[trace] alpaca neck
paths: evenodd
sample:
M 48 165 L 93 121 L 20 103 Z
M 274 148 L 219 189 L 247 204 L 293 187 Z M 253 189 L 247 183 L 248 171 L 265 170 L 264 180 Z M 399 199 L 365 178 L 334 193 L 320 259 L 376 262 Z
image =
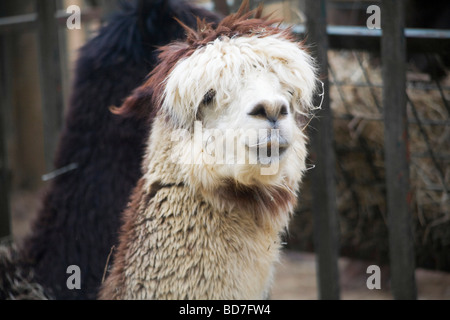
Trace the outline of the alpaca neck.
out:
M 144 178 L 146 182 L 145 187 L 149 190 L 152 184 L 163 185 L 185 185 L 191 194 L 198 196 L 211 205 L 215 210 L 228 212 L 233 210 L 250 215 L 265 228 L 273 228 L 278 232 L 287 227 L 292 212 L 296 204 L 297 198 L 295 192 L 299 181 L 284 181 L 283 185 L 267 186 L 259 184 L 251 185 L 245 185 L 238 183 L 232 179 L 215 179 L 207 176 L 208 169 L 204 169 L 201 165 L 182 164 L 175 155 L 178 141 L 172 141 L 171 133 L 166 122 L 158 117 L 153 124 L 153 130 L 149 140 L 147 155 L 144 162 L 143 172 L 145 172 Z
M 125 216 L 127 222 L 122 230 L 121 243 L 115 258 L 115 264 L 101 295 L 102 298 L 143 299 L 260 299 L 266 297 L 280 249 L 280 234 L 283 230 L 284 223 L 278 218 L 274 224 L 262 223 L 248 207 L 232 206 L 221 208 L 207 195 L 189 185 L 185 178 L 179 176 L 181 171 L 179 165 L 170 160 L 171 144 L 165 138 L 163 123 L 155 121 L 146 160 L 143 165 L 145 173 L 134 193 L 132 202 Z

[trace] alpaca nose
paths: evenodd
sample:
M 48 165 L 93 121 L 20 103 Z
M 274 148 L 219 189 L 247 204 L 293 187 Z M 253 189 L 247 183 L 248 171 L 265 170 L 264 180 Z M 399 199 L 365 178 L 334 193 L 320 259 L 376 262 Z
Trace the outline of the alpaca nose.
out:
M 256 104 L 251 110 L 248 114 L 249 115 L 256 118 L 265 119 L 274 124 L 281 118 L 288 115 L 288 108 L 286 104 L 282 101 L 277 101 L 271 102 L 267 101 L 263 101 Z

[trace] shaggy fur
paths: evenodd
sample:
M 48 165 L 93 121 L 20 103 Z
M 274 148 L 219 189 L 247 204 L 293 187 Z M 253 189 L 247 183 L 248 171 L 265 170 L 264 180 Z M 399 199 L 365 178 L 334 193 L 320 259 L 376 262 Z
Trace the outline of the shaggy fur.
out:
M 129 195 L 141 174 L 140 163 L 144 148 L 145 139 L 149 130 L 148 123 L 142 119 L 131 118 L 125 119 L 111 114 L 109 108 L 113 105 L 120 105 L 125 97 L 143 81 L 156 62 L 155 47 L 184 36 L 184 31 L 173 18 L 177 18 L 190 26 L 196 26 L 195 16 L 205 17 L 208 21 L 219 21 L 216 15 L 187 3 L 173 0 L 145 0 L 139 5 L 125 5 L 123 12 L 113 17 L 109 23 L 99 31 L 98 35 L 81 49 L 75 72 L 75 78 L 68 113 L 55 160 L 55 167 L 60 168 L 76 162 L 79 168 L 53 179 L 30 235 L 23 244 L 21 268 L 34 271 L 34 280 L 41 284 L 55 299 L 92 299 L 96 297 L 110 250 L 117 241 L 117 234 L 120 226 L 119 215 L 126 205 Z M 78 265 L 81 270 L 81 290 L 70 290 L 65 286 L 68 275 L 66 271 L 69 265 Z M 2 286 L 0 291 L 10 290 Z
M 305 170 L 306 138 L 295 122 L 295 115 L 309 113 L 316 80 L 313 61 L 288 31 L 272 26 L 273 21 L 260 17 L 261 10 L 249 13 L 245 3 L 237 14 L 228 16 L 215 28 L 206 23 L 200 23 L 197 32 L 187 27 L 188 41 L 175 43 L 162 48 L 161 62 L 146 83 L 133 93 L 116 113 L 148 115 L 150 110 L 157 110 L 142 167 L 144 174 L 135 189 L 128 209 L 124 212 L 124 221 L 113 267 L 100 292 L 100 299 L 259 299 L 267 297 L 280 248 L 280 236 L 288 224 L 296 199 L 296 190 Z M 277 171 L 270 175 L 261 175 L 262 163 L 228 164 L 204 163 L 205 149 L 195 144 L 195 128 L 199 119 L 206 128 L 231 129 L 267 129 L 269 121 L 252 116 L 249 107 L 265 103 L 267 115 L 282 104 L 290 107 L 273 125 L 290 144 L 282 157 L 271 160 L 279 166 Z M 226 153 L 227 160 L 235 160 L 232 153 Z M 180 136 L 175 134 L 177 130 L 186 133 Z M 238 144 L 246 142 L 233 137 Z
M 45 292 L 44 288 L 39 284 L 34 282 L 33 277 L 33 271 L 32 269 L 20 266 L 20 255 L 14 245 L 0 243 L 0 264 L 2 272 L 0 272 L 0 292 L 0 300 L 46 300 L 50 298 Z

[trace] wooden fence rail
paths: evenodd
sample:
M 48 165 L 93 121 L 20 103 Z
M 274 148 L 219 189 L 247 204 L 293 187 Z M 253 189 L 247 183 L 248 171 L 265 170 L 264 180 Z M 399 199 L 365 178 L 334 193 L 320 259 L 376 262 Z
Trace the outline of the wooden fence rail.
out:
M 383 66 L 383 106 L 385 133 L 385 151 L 389 233 L 389 245 L 392 274 L 392 288 L 395 299 L 415 299 L 417 295 L 414 276 L 414 256 L 409 197 L 409 165 L 407 121 L 406 113 L 405 58 L 406 48 L 419 51 L 427 50 L 437 52 L 450 49 L 450 30 L 433 31 L 404 29 L 404 0 L 383 0 L 381 4 L 382 32 L 378 30 L 369 30 L 363 27 L 339 27 L 326 25 L 326 0 L 306 0 L 307 26 L 296 26 L 293 30 L 303 37 L 305 33 L 319 64 L 325 90 L 322 108 L 313 126 L 316 130 L 311 132 L 311 159 L 316 167 L 310 172 L 313 196 L 312 205 L 316 251 L 318 259 L 317 267 L 319 295 L 321 299 L 340 299 L 338 259 L 339 255 L 339 241 L 335 183 L 335 155 L 333 145 L 332 115 L 330 106 L 327 52 L 330 48 L 359 49 L 381 51 Z M 62 121 L 63 100 L 61 74 L 61 59 L 59 51 L 58 26 L 65 23 L 64 17 L 57 14 L 56 0 L 36 0 L 37 13 L 0 19 L 0 40 L 11 32 L 20 32 L 37 26 L 40 52 L 41 80 L 46 160 L 47 170 L 51 170 L 54 153 Z M 0 43 L 0 238 L 11 234 L 9 211 L 9 178 L 6 141 L 4 126 L 11 101 L 8 97 L 8 75 L 4 66 L 8 66 L 8 58 L 2 40 Z M 98 11 L 93 13 L 89 19 L 99 17 Z M 213 1 L 222 5 L 224 1 Z M 227 8 L 220 8 L 225 13 Z

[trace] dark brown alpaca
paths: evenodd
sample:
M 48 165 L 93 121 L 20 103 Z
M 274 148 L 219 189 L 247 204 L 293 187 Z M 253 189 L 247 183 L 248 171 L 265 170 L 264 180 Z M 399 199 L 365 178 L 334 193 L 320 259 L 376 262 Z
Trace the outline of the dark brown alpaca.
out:
M 140 165 L 144 142 L 149 129 L 147 120 L 132 118 L 120 118 L 109 111 L 111 105 L 121 105 L 123 101 L 135 87 L 139 86 L 156 62 L 155 48 L 184 36 L 184 32 L 174 17 L 191 26 L 196 26 L 196 15 L 211 21 L 220 20 L 215 14 L 182 1 L 166 0 L 146 0 L 130 5 L 124 5 L 123 11 L 113 17 L 109 23 L 100 30 L 99 34 L 82 48 L 76 67 L 69 110 L 55 159 L 55 168 L 61 168 L 76 163 L 77 169 L 57 177 L 51 183 L 30 234 L 19 250 L 22 262 L 16 264 L 27 273 L 31 271 L 35 274 L 34 280 L 42 286 L 50 297 L 58 299 L 94 299 L 100 286 L 106 262 L 112 247 L 116 244 L 121 212 L 126 205 L 130 192 L 140 176 Z M 78 265 L 81 270 L 81 290 L 69 290 L 65 284 L 69 275 L 66 271 L 69 265 Z M 0 298 L 8 298 L 7 288 L 0 288 Z M 0 274 L 0 280 L 6 275 Z

